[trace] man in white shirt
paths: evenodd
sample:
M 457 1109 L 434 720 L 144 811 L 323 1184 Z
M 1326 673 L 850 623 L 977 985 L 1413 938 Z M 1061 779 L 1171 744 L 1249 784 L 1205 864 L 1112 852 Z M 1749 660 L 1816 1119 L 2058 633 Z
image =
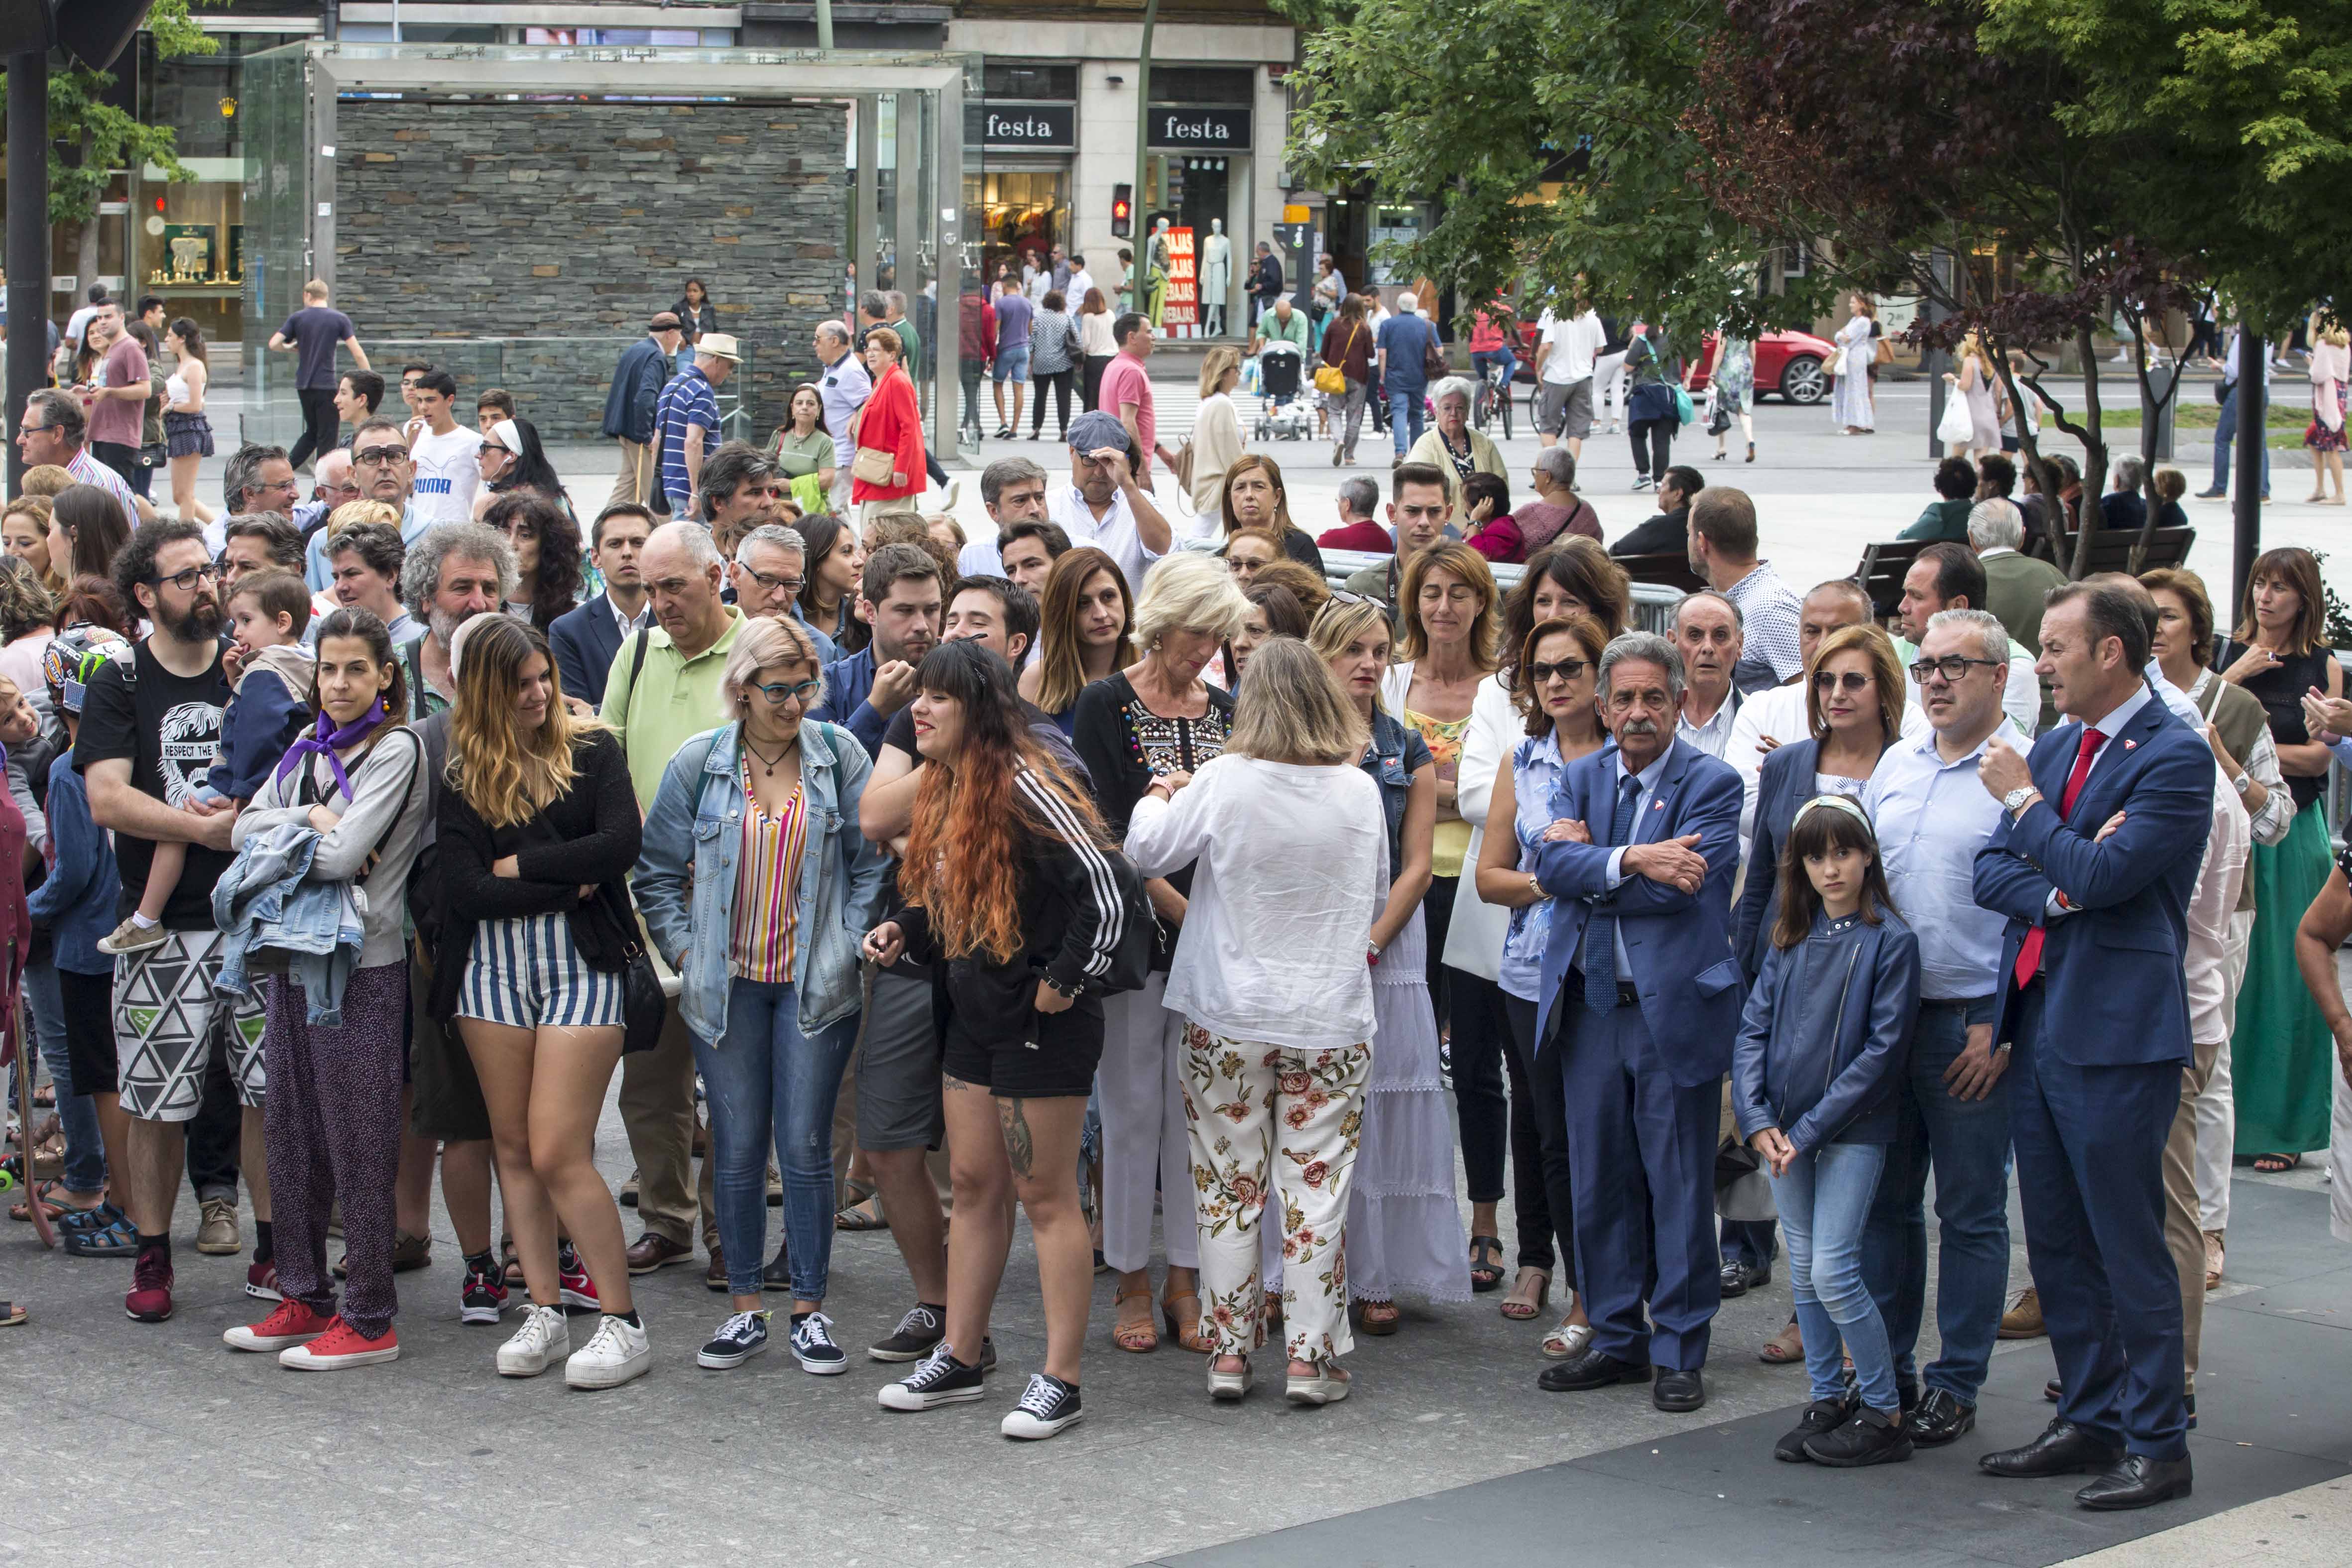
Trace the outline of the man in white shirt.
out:
M 1006 575 L 998 541 L 1003 531 L 1017 522 L 1047 518 L 1045 470 L 1029 459 L 1018 457 L 1001 459 L 989 465 L 981 475 L 981 491 L 984 509 L 993 526 L 968 542 L 959 553 L 958 576 Z
M 1086 266 L 1084 256 L 1073 254 L 1069 259 L 1072 269 L 1066 290 L 1066 304 L 1067 311 L 1075 316 L 1082 306 L 1087 293 L 1097 286 Z
M 412 490 L 416 512 L 423 527 L 471 521 L 471 506 L 481 483 L 478 457 L 483 439 L 479 431 L 460 426 L 454 418 L 455 380 L 447 372 L 435 370 L 419 374 L 408 396 L 418 417 L 409 432 L 413 471 Z
M 1744 640 L 1739 610 L 1727 597 L 1709 588 L 1688 595 L 1675 606 L 1674 640 L 1684 659 L 1686 682 L 1677 720 L 1677 737 L 1723 761 L 1741 698 L 1732 680 L 1732 671 L 1741 657 Z
M 819 322 L 814 331 L 814 348 L 822 368 L 817 380 L 827 430 L 834 437 L 836 457 L 836 477 L 833 503 L 838 508 L 847 501 L 856 447 L 851 432 L 855 416 L 871 392 L 870 377 L 853 353 L 849 330 L 840 321 L 829 319 Z
M 1538 385 L 1538 429 L 1543 447 L 1552 447 L 1564 437 L 1572 456 L 1580 456 L 1583 441 L 1590 434 L 1593 417 L 1595 362 L 1607 338 L 1597 315 L 1588 305 L 1571 318 L 1562 321 L 1548 310 L 1539 318 L 1535 364 Z
M 1916 652 L 1914 643 L 1935 615 L 1948 609 L 1987 609 L 1988 578 L 1976 552 L 1966 545 L 1948 541 L 1923 547 L 1906 574 L 1897 616 L 1897 659 L 1907 670 Z M 2038 728 L 2042 703 L 2034 655 L 2017 643 L 2009 644 L 2009 673 L 2002 695 L 2003 710 L 2030 739 Z
M 1139 594 L 1146 570 L 1174 546 L 1170 525 L 1134 475 L 1138 451 L 1123 422 L 1106 410 L 1095 410 L 1073 419 L 1068 434 L 1074 486 L 1053 494 L 1047 503 L 1048 519 L 1062 527 L 1074 545 L 1089 545 L 1106 552 L 1118 565 L 1131 595 Z

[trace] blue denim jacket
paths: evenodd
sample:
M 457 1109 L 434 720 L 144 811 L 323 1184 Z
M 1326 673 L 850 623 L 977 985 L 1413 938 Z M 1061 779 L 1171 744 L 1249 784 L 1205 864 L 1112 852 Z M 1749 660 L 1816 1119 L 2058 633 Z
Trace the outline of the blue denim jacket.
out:
M 646 816 L 633 887 L 650 937 L 674 970 L 684 952 L 679 1008 L 687 1026 L 708 1042 L 724 1037 L 730 983 L 730 952 L 746 801 L 740 773 L 740 724 L 732 724 L 692 738 L 669 763 Z M 859 803 L 872 763 L 854 735 L 835 724 L 804 719 L 799 731 L 807 828 L 795 913 L 797 1012 L 802 1032 L 809 1036 L 855 1012 L 860 1001 L 859 946 L 878 916 L 890 857 L 866 839 L 858 825 Z
M 121 885 L 109 834 L 93 824 L 82 776 L 74 769 L 70 749 L 52 762 L 47 803 L 51 861 L 47 879 L 26 897 L 32 921 L 50 927 L 58 967 L 82 974 L 112 973 L 113 959 L 96 951 L 96 942 L 112 931 Z
M 215 991 L 242 997 L 252 990 L 246 968 L 254 951 L 271 948 L 291 955 L 288 973 L 304 988 L 308 1023 L 317 1026 L 338 1027 L 343 988 L 358 963 L 365 936 L 352 885 L 306 879 L 322 836 L 310 826 L 289 823 L 251 835 L 212 890 L 215 925 L 226 935 Z

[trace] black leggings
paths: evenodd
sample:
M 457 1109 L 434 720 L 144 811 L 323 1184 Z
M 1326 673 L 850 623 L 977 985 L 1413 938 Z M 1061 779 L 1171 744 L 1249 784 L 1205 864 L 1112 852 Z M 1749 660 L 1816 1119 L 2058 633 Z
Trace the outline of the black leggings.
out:
M 1090 413 L 1099 408 L 1099 387 L 1102 377 L 1115 355 L 1090 355 L 1084 360 L 1081 388 L 1084 408 Z
M 290 466 L 298 468 L 307 460 L 335 449 L 340 432 L 340 416 L 334 402 L 336 388 L 298 390 L 298 399 L 304 419 L 304 431 L 289 455 Z
M 1510 1054 L 1508 1021 L 1503 1007 L 1504 994 L 1494 981 L 1449 965 L 1445 973 L 1452 1012 L 1451 1065 L 1468 1201 L 1474 1204 L 1496 1203 L 1504 1196 L 1505 1160 L 1515 1108 L 1505 1093 L 1505 1060 Z M 1522 1217 L 1519 1232 L 1524 1251 L 1528 1229 Z M 1524 1157 L 1522 1166 L 1532 1166 L 1533 1157 Z M 1511 1073 L 1515 1089 L 1519 1074 Z
M 1672 444 L 1679 421 L 1670 416 L 1666 418 L 1634 421 L 1628 426 L 1628 434 L 1637 474 L 1661 483 L 1670 464 Z
M 1069 406 L 1073 382 L 1076 374 L 1075 369 L 1066 368 L 1053 373 L 1032 373 L 1033 392 L 1032 431 L 1033 438 L 1041 431 L 1045 411 L 1046 391 L 1050 386 L 1055 395 L 1058 430 L 1066 436 L 1069 421 Z
M 1460 878 L 1433 875 L 1423 902 L 1426 941 L 1425 973 L 1437 1026 L 1442 1033 L 1448 1027 L 1450 991 L 1446 978 L 1449 973 L 1442 960 Z
M 1539 1053 L 1535 1037 L 1537 1004 L 1505 994 L 1503 1003 L 1512 1030 L 1515 1110 L 1525 1104 L 1534 1111 L 1523 1139 L 1523 1118 L 1513 1116 L 1515 1213 L 1518 1226 L 1520 1267 L 1554 1268 L 1553 1238 L 1558 1237 L 1558 1258 L 1565 1267 L 1554 1272 L 1555 1286 L 1577 1287 L 1573 1199 L 1560 1049 L 1556 1042 Z

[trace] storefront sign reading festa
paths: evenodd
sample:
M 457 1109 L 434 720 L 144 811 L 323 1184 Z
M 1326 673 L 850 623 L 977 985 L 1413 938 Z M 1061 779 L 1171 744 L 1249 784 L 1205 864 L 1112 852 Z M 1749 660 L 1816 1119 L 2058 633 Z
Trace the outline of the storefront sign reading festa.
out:
M 1162 326 L 1172 335 L 1190 337 L 1198 331 L 1198 290 L 1193 229 L 1171 226 L 1166 233 L 1168 265 L 1168 285 L 1163 306 Z
M 1010 103 L 992 102 L 973 107 L 980 141 L 987 149 L 1074 150 L 1076 142 L 1075 106 L 1068 104 Z M 968 140 L 972 129 L 968 121 Z
M 1252 148 L 1252 111 L 1247 108 L 1194 108 L 1154 106 L 1150 114 L 1149 145 L 1151 149 L 1242 152 Z

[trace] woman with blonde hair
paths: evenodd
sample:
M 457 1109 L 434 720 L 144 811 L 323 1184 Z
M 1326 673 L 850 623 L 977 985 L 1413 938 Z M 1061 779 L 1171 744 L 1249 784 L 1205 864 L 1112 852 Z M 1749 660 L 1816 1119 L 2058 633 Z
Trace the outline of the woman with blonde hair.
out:
M 21 495 L 6 502 L 5 511 L 0 511 L 0 552 L 26 560 L 43 586 L 54 597 L 63 597 L 68 584 L 57 569 L 49 551 L 52 503 L 47 497 Z
M 1118 1275 L 1113 1340 L 1124 1351 L 1149 1352 L 1160 1343 L 1151 1321 L 1149 1268 L 1155 1191 L 1161 1209 L 1168 1265 L 1160 1302 L 1170 1331 L 1186 1349 L 1204 1349 L 1195 1271 L 1199 1258 L 1185 1127 L 1181 1016 L 1163 1004 L 1169 951 L 1185 918 L 1192 875 L 1188 862 L 1176 862 L 1147 884 L 1162 928 L 1160 954 L 1150 982 L 1107 1003 L 1105 1045 L 1097 1079 L 1103 1130 L 1102 1252 Z M 1142 657 L 1087 687 L 1078 699 L 1071 732 L 1074 748 L 1088 771 L 1095 802 L 1114 839 L 1123 839 L 1136 805 L 1156 779 L 1193 773 L 1225 749 L 1234 700 L 1203 681 L 1202 672 L 1224 642 L 1243 629 L 1249 606 L 1223 564 L 1212 556 L 1186 552 L 1162 559 L 1145 580 L 1129 637 Z M 1058 576 L 1076 550 L 1055 564 Z
M 1874 430 L 1874 403 L 1872 385 L 1877 340 L 1875 307 L 1867 296 L 1857 292 L 1851 296 L 1851 316 L 1833 337 L 1839 354 L 1830 370 L 1834 378 L 1831 405 L 1833 425 L 1844 435 L 1867 435 Z
M 891 468 L 870 478 L 858 476 L 854 463 L 851 496 L 860 524 L 889 513 L 915 513 L 914 502 L 928 484 L 928 470 L 917 394 L 901 360 L 904 351 L 899 334 L 887 327 L 875 327 L 866 333 L 864 355 L 874 388 L 854 421 L 853 441 L 861 461 L 866 452 L 881 452 Z
M 1054 561 L 1041 598 L 1039 653 L 1019 678 L 1020 695 L 1053 717 L 1066 736 L 1071 733 L 1080 694 L 1087 686 L 1133 664 L 1139 655 L 1130 636 L 1136 611 L 1124 577 L 1110 555 L 1092 546 L 1076 546 Z
M 1210 349 L 1203 357 L 1199 376 L 1200 403 L 1192 431 L 1192 463 L 1189 502 L 1202 520 L 1203 531 L 1224 532 L 1224 520 L 1220 510 L 1225 472 L 1244 453 L 1244 440 L 1237 411 L 1230 395 L 1240 380 L 1242 353 L 1229 345 Z
M 1945 373 L 1943 379 L 1966 401 L 1972 426 L 1970 437 L 1965 442 L 1948 443 L 1947 456 L 1974 458 L 2000 450 L 2000 433 L 2008 419 L 2008 402 L 1979 332 L 1970 331 L 1964 339 L 1958 352 L 1958 371 Z
M 448 723 L 449 759 L 437 808 L 437 878 L 442 931 L 429 1011 L 463 1037 L 489 1113 L 499 1186 L 531 1300 L 520 1329 L 497 1354 L 501 1376 L 534 1376 L 569 1355 L 565 1381 L 573 1387 L 609 1388 L 643 1374 L 651 1362 L 646 1332 L 634 1306 L 617 1206 L 593 1160 L 594 1131 L 624 1043 L 624 978 L 637 942 L 625 879 L 639 855 L 642 826 L 624 753 L 610 731 L 567 710 L 544 634 L 513 616 L 491 614 L 470 628 Z M 589 1344 L 572 1355 L 557 1259 L 558 1221 L 587 1267 L 603 1315 Z
M 2347 505 L 2343 458 L 2347 446 L 2347 380 L 2352 378 L 2352 337 L 2341 322 L 2327 328 L 2315 328 L 2307 369 L 2311 389 L 2312 421 L 2304 442 L 2312 454 L 2315 472 L 2315 491 L 2308 500 L 2310 504 Z M 2335 495 L 2327 498 L 2326 480 L 2333 477 Z
M 1337 1360 L 1353 1348 L 1346 1309 L 1349 1264 L 1341 1252 L 1359 1155 L 1377 1016 L 1366 940 L 1382 916 L 1388 840 L 1380 789 L 1356 764 L 1368 728 L 1325 661 L 1298 641 L 1277 637 L 1258 649 L 1244 675 L 1232 734 L 1223 754 L 1154 778 L 1135 805 L 1125 844 L 1142 872 L 1172 875 L 1197 864 L 1191 905 L 1167 983 L 1168 1005 L 1181 1010 L 1186 1165 L 1167 1186 L 1171 1248 L 1180 1215 L 1198 1214 L 1195 1244 L 1213 1310 L 1203 1321 L 1209 1394 L 1219 1401 L 1244 1398 L 1253 1381 L 1247 1356 L 1265 1340 L 1260 1262 L 1276 1227 L 1286 1271 L 1282 1298 L 1289 1402 L 1318 1406 L 1347 1398 L 1351 1384 Z
M 859 803 L 872 766 L 846 729 L 803 717 L 822 700 L 824 681 L 813 638 L 790 616 L 749 621 L 730 647 L 721 685 L 734 721 L 689 742 L 669 763 L 648 812 L 634 885 L 648 933 L 682 981 L 679 1001 L 709 1107 L 713 1191 L 731 1298 L 730 1314 L 697 1357 L 704 1369 L 730 1369 L 768 1348 L 768 1314 L 761 1308 L 769 1151 L 784 1184 L 785 1254 L 791 1268 L 790 1347 L 803 1371 L 823 1376 L 847 1370 L 824 1311 L 835 1217 L 832 1133 L 836 1097 L 856 1033 L 859 1004 L 858 939 L 878 918 L 888 857 L 859 831 Z

